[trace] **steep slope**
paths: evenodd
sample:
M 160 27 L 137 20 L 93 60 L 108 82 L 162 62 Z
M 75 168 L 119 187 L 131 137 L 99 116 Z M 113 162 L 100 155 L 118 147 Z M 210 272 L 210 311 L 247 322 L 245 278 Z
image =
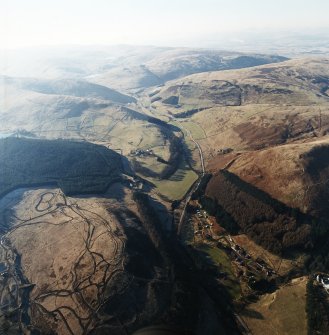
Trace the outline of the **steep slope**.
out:
M 33 79 L 18 79 L 7 77 L 3 77 L 3 85 L 6 86 L 11 85 L 15 86 L 19 89 L 50 95 L 59 95 L 79 97 L 84 98 L 96 98 L 104 100 L 109 100 L 115 103 L 127 104 L 136 101 L 134 98 L 120 93 L 110 88 L 95 84 L 86 81 L 73 79 L 59 79 L 55 80 Z
M 207 185 L 204 196 L 200 198 L 203 205 L 211 215 L 215 216 L 219 224 L 233 234 L 244 233 L 251 239 L 264 248 L 275 253 L 294 260 L 302 255 L 304 271 L 328 271 L 329 267 L 328 257 L 329 251 L 327 240 L 329 236 L 328 211 L 328 189 L 329 171 L 328 167 L 329 151 L 328 138 L 324 140 L 301 144 L 291 144 L 254 152 L 246 152 L 231 159 L 229 166 L 225 158 L 214 161 L 209 165 L 214 171 Z
M 315 242 L 311 232 L 311 220 L 288 207 L 259 190 L 253 185 L 245 182 L 235 175 L 225 170 L 222 170 L 213 175 L 208 184 L 202 202 L 205 207 L 212 215 L 216 216 L 218 221 L 230 232 L 235 234 L 241 231 L 245 233 L 257 243 L 269 250 L 278 254 L 285 254 L 290 251 L 306 251 L 312 248 Z
M 102 146 L 86 143 L 65 141 L 61 140 L 53 141 L 18 138 L 0 139 L 0 160 L 2 163 L 0 179 L 0 197 L 12 190 L 18 187 L 48 184 L 57 184 L 67 194 L 104 192 L 112 182 L 120 178 L 120 175 L 123 171 L 122 159 L 119 154 Z
M 282 105 L 286 104 L 301 106 L 328 101 L 327 91 L 329 86 L 328 74 L 328 60 L 324 59 L 304 59 L 302 60 L 292 60 L 281 63 L 262 66 L 249 69 L 242 69 L 238 71 L 219 71 L 197 74 L 180 79 L 169 83 L 158 93 L 158 97 L 162 99 L 177 95 L 179 99 L 176 105 L 182 108 L 185 106 L 197 104 L 198 108 L 205 101 L 209 100 L 212 102 L 211 106 L 222 105 L 231 105 L 225 102 L 224 98 L 227 94 L 233 98 L 239 98 L 239 103 L 234 104 L 242 106 L 252 104 L 269 104 Z M 229 87 L 237 89 L 228 94 L 227 89 Z M 194 93 L 196 93 L 197 99 L 193 101 Z M 180 112 L 179 108 L 176 113 Z M 202 90 L 199 94 L 198 90 Z
M 282 145 L 271 148 L 258 151 L 241 153 L 237 156 L 232 155 L 228 160 L 232 162 L 227 169 L 248 183 L 253 185 L 262 190 L 291 207 L 298 207 L 301 211 L 318 216 L 328 215 L 328 206 L 325 200 L 328 196 L 327 187 L 327 182 L 329 178 L 328 165 L 329 150 L 328 152 L 329 139 L 328 136 L 320 139 L 303 143 Z M 227 157 L 225 155 L 221 155 L 211 161 L 208 166 L 209 170 L 215 172 L 227 166 Z
M 38 48 L 28 49 L 23 52 L 12 50 L 0 55 L 0 74 L 15 77 L 22 77 L 52 79 L 72 78 L 82 80 L 86 80 L 112 88 L 126 91 L 148 87 L 164 83 L 167 80 L 205 71 L 247 67 L 281 61 L 286 58 L 275 56 L 270 56 L 258 54 L 243 54 L 239 52 L 232 52 L 202 49 L 177 48 L 146 46 L 115 45 L 117 46 L 92 47 L 76 47 Z
M 200 146 L 207 163 L 207 170 L 214 173 L 207 186 L 204 197 L 200 199 L 208 212 L 216 217 L 219 224 L 233 234 L 244 233 L 263 247 L 273 252 L 291 257 L 302 254 L 310 256 L 306 269 L 325 269 L 329 266 L 326 257 L 328 250 L 324 241 L 329 237 L 328 224 L 327 183 L 329 178 L 328 165 L 329 98 L 327 94 L 329 82 L 329 61 L 325 59 L 302 59 L 245 69 L 230 71 L 220 71 L 196 74 L 166 83 L 161 89 L 150 93 L 150 104 L 153 112 L 160 115 L 167 114 L 173 123 L 177 124 L 190 133 Z
M 189 75 L 189 74 L 212 71 L 232 69 L 236 69 L 255 66 L 270 63 L 280 62 L 281 61 L 286 60 L 286 58 L 278 56 L 273 56 L 245 54 L 203 49 L 173 49 L 165 52 L 146 63 L 146 66 L 154 73 L 163 80 L 166 81 Z
M 144 65 L 129 66 L 125 65 L 126 66 L 117 66 L 112 68 L 108 70 L 106 69 L 100 74 L 93 75 L 86 78 L 90 81 L 109 87 L 113 87 L 119 90 L 124 91 L 128 91 L 160 85 L 161 85 L 165 82 L 155 74 L 153 73 Z
M 234 53 L 225 51 L 221 51 L 202 49 L 174 48 L 161 49 L 144 62 L 138 63 L 129 62 L 129 58 L 124 64 L 116 65 L 88 77 L 90 81 L 125 91 L 137 90 L 163 84 L 169 80 L 180 78 L 191 74 L 212 71 L 232 69 L 236 69 L 255 66 L 264 64 L 280 62 L 287 59 L 279 56 Z
M 37 80 L 2 77 L 1 91 L 5 92 L 4 97 L 0 102 L 0 133 L 12 133 L 27 134 L 31 136 L 52 139 L 66 139 L 85 140 L 104 145 L 127 156 L 137 150 L 152 150 L 152 154 L 147 156 L 139 155 L 132 156 L 128 158 L 140 165 L 145 165 L 143 169 L 156 177 L 168 168 L 171 155 L 170 144 L 175 139 L 174 128 L 155 118 L 133 110 L 135 99 L 102 86 L 79 80 Z M 177 165 L 173 172 L 177 169 Z
M 235 71 L 219 71 L 193 75 L 167 83 L 156 95 L 152 96 L 153 106 L 158 113 L 165 111 L 175 117 L 192 122 L 202 129 L 204 135 L 200 142 L 207 156 L 214 156 L 221 148 L 246 149 L 256 149 L 279 144 L 291 142 L 298 139 L 320 136 L 327 132 L 329 123 L 328 112 L 329 99 L 327 95 L 329 80 L 328 59 L 303 59 Z

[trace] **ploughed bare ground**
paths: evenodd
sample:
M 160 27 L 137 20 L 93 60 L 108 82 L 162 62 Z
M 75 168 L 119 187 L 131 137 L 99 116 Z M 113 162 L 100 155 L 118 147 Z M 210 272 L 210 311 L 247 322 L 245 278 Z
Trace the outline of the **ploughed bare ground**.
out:
M 0 281 L 0 305 L 5 313 L 12 312 L 19 321 L 16 326 L 7 319 L 5 327 L 13 334 L 26 333 L 32 328 L 43 334 L 88 334 L 98 329 L 106 329 L 114 334 L 125 333 L 131 323 L 135 323 L 139 308 L 138 304 L 146 308 L 143 292 L 148 289 L 148 282 L 158 275 L 147 268 L 140 276 L 146 275 L 147 279 L 141 278 L 137 279 L 133 273 L 125 270 L 129 256 L 125 253 L 126 239 L 125 229 L 133 229 L 138 219 L 131 217 L 125 219 L 126 227 L 119 223 L 114 213 L 115 210 L 120 210 L 120 202 L 115 199 L 91 197 L 67 198 L 58 188 L 47 189 L 19 189 L 9 194 L 0 201 L 0 209 L 6 228 L 2 233 L 0 252 L 1 270 L 5 270 Z M 119 295 L 122 301 L 131 300 L 131 306 L 123 312 L 117 302 Z M 142 282 L 139 297 L 134 297 L 134 288 L 140 280 Z M 118 196 L 120 192 L 130 192 L 113 186 Z M 121 194 L 122 200 L 130 195 Z M 148 290 L 151 298 L 153 289 Z

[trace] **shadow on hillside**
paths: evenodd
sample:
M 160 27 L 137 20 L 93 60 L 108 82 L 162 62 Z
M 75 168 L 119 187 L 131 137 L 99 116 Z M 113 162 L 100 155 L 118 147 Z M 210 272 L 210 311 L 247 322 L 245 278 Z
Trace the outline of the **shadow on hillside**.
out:
M 264 318 L 262 314 L 261 313 L 250 308 L 248 308 L 244 309 L 241 313 L 241 315 L 247 317 L 260 320 L 264 320 Z

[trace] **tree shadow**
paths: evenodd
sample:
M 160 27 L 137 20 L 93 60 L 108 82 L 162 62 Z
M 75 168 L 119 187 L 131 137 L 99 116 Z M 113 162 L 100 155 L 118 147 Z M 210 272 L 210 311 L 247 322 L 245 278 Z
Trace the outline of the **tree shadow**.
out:
M 181 171 L 179 172 L 178 172 L 169 179 L 172 181 L 182 181 L 184 179 L 185 175 L 186 174 L 182 171 Z
M 243 310 L 240 314 L 243 316 L 251 318 L 260 320 L 264 320 L 264 316 L 261 313 L 250 308 L 247 308 Z

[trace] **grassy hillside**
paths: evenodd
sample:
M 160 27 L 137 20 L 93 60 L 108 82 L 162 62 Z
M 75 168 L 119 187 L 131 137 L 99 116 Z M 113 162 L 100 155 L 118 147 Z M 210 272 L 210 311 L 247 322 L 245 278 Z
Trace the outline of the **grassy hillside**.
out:
M 231 69 L 237 69 L 272 63 L 280 62 L 286 60 L 285 57 L 254 54 L 244 54 L 236 52 L 232 52 L 202 49 L 176 48 L 163 48 L 154 53 L 149 57 L 145 57 L 145 62 L 134 61 L 110 66 L 99 73 L 89 76 L 87 79 L 93 82 L 127 92 L 164 84 L 169 80 L 180 78 L 192 74 L 213 71 L 221 71 Z
M 328 102 L 329 75 L 327 59 L 305 59 L 301 60 L 292 60 L 279 63 L 228 71 L 216 71 L 200 73 L 192 75 L 173 81 L 167 83 L 157 95 L 163 99 L 171 95 L 178 95 L 179 100 L 178 105 L 182 107 L 191 104 L 195 103 L 195 92 L 197 95 L 197 102 L 201 103 L 210 97 L 213 105 L 231 105 L 231 102 L 225 103 L 222 96 L 234 98 L 239 97 L 239 105 L 258 104 L 275 104 L 280 105 L 289 104 L 304 106 L 316 102 Z
M 118 90 L 123 91 L 128 91 L 136 89 L 146 88 L 163 84 L 163 80 L 153 73 L 144 65 L 134 65 L 127 67 L 127 65 L 119 66 L 108 69 L 99 74 L 93 75 L 87 78 L 89 81 L 97 83 L 108 87 L 112 87 Z
M 80 193 L 93 193 L 104 192 L 111 182 L 119 177 L 121 170 L 121 159 L 120 155 L 104 147 L 95 145 L 88 143 L 82 143 L 58 140 L 54 141 L 13 138 L 0 139 L 0 160 L 1 164 L 0 183 L 0 196 L 17 187 L 26 187 L 49 183 L 55 183 L 59 185 L 65 193 L 69 194 Z
M 2 83 L 0 82 L 0 89 L 5 92 L 5 99 L 0 99 L 0 132 L 6 133 L 27 132 L 39 138 L 81 140 L 96 143 L 120 152 L 123 155 L 127 156 L 133 151 L 140 150 L 154 150 L 154 156 L 129 156 L 136 159 L 154 174 L 159 174 L 169 166 L 163 162 L 170 159 L 170 145 L 173 126 L 169 126 L 158 119 L 134 110 L 136 106 L 131 104 L 135 99 L 117 92 L 106 87 L 80 80 L 73 79 L 51 80 L 27 79 L 19 79 L 5 77 Z
M 200 143 L 204 150 L 206 158 L 216 155 L 220 148 L 229 147 L 237 150 L 258 149 L 323 135 L 329 132 L 329 99 L 328 95 L 329 75 L 328 59 L 302 59 L 244 69 L 227 71 L 218 71 L 191 75 L 180 79 L 169 82 L 158 92 L 152 96 L 152 106 L 159 114 L 165 112 L 179 118 L 191 121 L 198 125 L 205 133 Z
M 225 51 L 194 49 L 182 49 L 174 49 L 163 52 L 148 62 L 146 64 L 149 69 L 164 81 L 166 81 L 185 76 L 190 74 L 203 72 L 233 69 L 237 69 L 265 64 L 279 62 L 287 59 L 279 56 L 272 56 L 249 54 L 235 53 Z

